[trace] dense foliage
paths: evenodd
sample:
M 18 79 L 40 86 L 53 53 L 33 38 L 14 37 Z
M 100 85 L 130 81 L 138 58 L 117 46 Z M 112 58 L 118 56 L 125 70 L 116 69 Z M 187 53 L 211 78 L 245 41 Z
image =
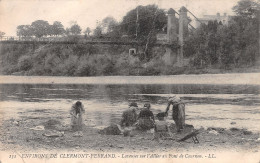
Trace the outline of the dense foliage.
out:
M 33 75 L 78 76 L 89 76 L 112 75 L 160 75 L 179 74 L 184 72 L 185 68 L 175 68 L 171 66 L 166 66 L 161 58 L 161 56 L 164 52 L 163 48 L 159 48 L 153 50 L 153 59 L 145 63 L 142 60 L 141 56 L 135 55 L 128 55 L 128 52 L 129 46 L 116 45 L 112 46 L 96 45 L 71 44 L 69 45 L 39 45 L 35 46 L 28 44 L 9 44 L 1 45 L 0 43 L 0 74 Z
M 197 67 L 204 67 L 219 66 L 219 68 L 227 68 L 249 66 L 254 66 L 259 59 L 258 40 L 259 21 L 257 19 L 257 12 L 259 12 L 259 4 L 256 3 L 250 0 L 241 0 L 237 5 L 233 7 L 234 11 L 238 14 L 235 16 L 231 17 L 228 25 L 224 25 L 220 22 L 214 21 L 207 24 L 202 24 L 197 30 L 193 32 L 187 40 L 185 48 L 185 56 L 193 56 L 193 60 L 192 64 Z
M 154 35 L 164 27 L 167 23 L 167 18 L 165 13 L 164 10 L 158 8 L 158 6 L 154 5 L 148 5 L 146 6 L 139 6 L 132 10 L 127 13 L 123 18 L 123 20 L 120 26 L 120 29 L 122 33 L 132 37 L 136 38 L 140 40 L 146 40 L 148 35 L 152 30 L 154 31 Z M 138 11 L 138 20 L 137 17 L 137 9 Z M 155 24 L 153 27 L 153 23 Z
M 68 27 L 65 31 L 64 27 L 61 22 L 57 21 L 55 21 L 52 25 L 48 23 L 48 21 L 41 20 L 37 20 L 33 22 L 32 21 L 31 25 L 19 25 L 17 28 L 17 36 L 22 37 L 29 37 L 34 36 L 38 38 L 40 38 L 44 36 L 60 36 L 64 34 L 69 35 L 78 35 L 81 33 L 81 29 L 79 25 L 77 24 L 73 24 L 69 29 Z

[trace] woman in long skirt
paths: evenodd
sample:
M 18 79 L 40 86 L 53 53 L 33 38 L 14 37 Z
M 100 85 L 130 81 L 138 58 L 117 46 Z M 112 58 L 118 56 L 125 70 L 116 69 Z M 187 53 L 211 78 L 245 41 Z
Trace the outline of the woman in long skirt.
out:
M 168 101 L 168 105 L 166 109 L 166 112 L 167 114 L 170 108 L 170 105 L 172 105 L 172 117 L 176 125 L 177 131 L 178 132 L 179 132 L 184 129 L 185 125 L 185 104 L 186 103 L 182 102 L 180 98 L 176 96 L 172 96 L 174 97 L 170 97 Z
M 77 132 L 77 134 L 82 135 L 83 119 L 83 115 L 85 112 L 85 110 L 83 104 L 79 101 L 76 102 L 76 103 L 72 105 L 70 112 L 71 116 L 71 124 L 72 130 Z

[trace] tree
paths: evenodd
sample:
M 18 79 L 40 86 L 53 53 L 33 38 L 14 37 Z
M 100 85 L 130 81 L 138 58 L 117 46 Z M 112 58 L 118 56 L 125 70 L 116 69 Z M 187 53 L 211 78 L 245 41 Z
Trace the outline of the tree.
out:
M 2 38 L 5 34 L 5 32 L 0 31 L 0 38 Z
M 102 35 L 102 30 L 101 26 L 97 26 L 94 31 L 94 34 L 92 34 L 96 37 L 101 37 Z
M 256 18 L 257 16 L 257 10 L 258 12 L 260 7 L 259 3 L 256 2 L 252 0 L 240 0 L 237 5 L 233 7 L 233 11 L 239 16 L 250 18 Z
M 17 27 L 17 36 L 22 37 L 28 37 L 33 36 L 34 32 L 33 34 L 33 30 L 31 26 L 32 25 L 20 25 L 18 26 Z
M 191 56 L 195 54 L 195 58 L 194 62 L 195 66 L 200 66 L 198 67 L 205 66 L 209 66 L 214 65 L 219 63 L 218 55 L 219 47 L 220 42 L 218 34 L 218 29 L 222 27 L 224 25 L 220 25 L 217 21 L 209 21 L 208 24 L 202 24 L 196 31 L 192 32 L 188 38 L 185 42 L 184 49 L 184 55 L 187 56 Z
M 65 30 L 65 34 L 68 36 L 71 34 L 70 29 L 71 28 L 66 28 Z
M 88 26 L 84 32 L 85 35 L 89 36 L 90 32 L 91 34 L 91 30 Z
M 240 53 L 239 57 L 239 61 L 243 64 L 248 64 L 246 65 L 253 64 L 258 59 L 259 55 L 255 55 L 253 54 L 257 54 L 257 44 L 258 38 L 256 37 L 258 32 L 259 32 L 259 21 L 257 17 L 260 11 L 260 4 L 252 0 L 240 0 L 237 4 L 237 5 L 233 7 L 234 12 L 238 15 L 237 16 L 233 18 L 230 24 L 230 28 L 237 28 L 236 33 L 232 35 L 234 36 L 236 43 L 237 41 L 237 48 L 236 48 Z M 234 30 L 231 31 L 234 32 Z
M 81 33 L 81 27 L 77 24 L 73 24 L 75 25 L 72 25 L 70 29 L 70 33 L 73 35 L 77 35 Z
M 37 20 L 37 21 L 32 22 L 31 27 L 33 31 L 33 33 L 36 37 L 40 38 L 40 37 L 49 35 L 50 33 L 50 26 L 48 22 L 48 21 L 41 20 Z
M 52 26 L 51 29 L 52 27 L 52 34 L 56 36 L 61 35 L 65 33 L 65 31 L 64 27 L 61 22 L 57 21 L 55 21 Z
M 154 30 L 155 32 L 160 31 L 161 31 L 163 27 L 167 24 L 167 18 L 165 12 L 161 9 L 160 9 L 155 5 L 149 5 L 147 6 L 139 6 L 132 10 L 127 13 L 123 18 L 123 20 L 120 26 L 121 28 L 121 32 L 133 37 L 136 37 L 136 29 L 138 26 L 137 34 L 139 39 L 146 39 L 152 28 L 156 28 Z M 138 11 L 138 21 L 137 18 L 137 9 Z M 154 20 L 155 22 L 154 26 L 153 24 Z
M 229 26 L 224 26 L 217 22 L 208 22 L 208 24 L 203 24 L 193 33 L 189 36 L 187 43 L 184 50 L 185 56 L 192 56 L 189 53 L 195 54 L 193 62 L 195 66 L 202 66 L 217 65 L 224 68 L 229 68 L 243 66 L 254 65 L 259 57 L 257 49 L 257 34 L 259 29 L 257 18 L 255 17 L 256 13 L 255 7 L 256 5 L 253 1 L 247 0 L 240 0 L 237 5 L 233 8 L 237 15 L 232 17 L 228 25 Z
M 109 16 L 105 18 L 104 18 L 101 23 L 101 26 L 103 33 L 107 33 L 111 32 L 117 28 L 115 27 L 119 24 L 118 23 L 113 17 Z

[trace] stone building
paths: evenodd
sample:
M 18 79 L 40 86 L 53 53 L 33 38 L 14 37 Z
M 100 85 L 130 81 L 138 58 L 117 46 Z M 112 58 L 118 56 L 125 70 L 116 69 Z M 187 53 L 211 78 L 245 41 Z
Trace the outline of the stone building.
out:
M 220 15 L 220 13 L 215 14 L 217 15 L 203 15 L 203 17 L 202 18 L 198 18 L 199 20 L 200 21 L 196 20 L 195 26 L 196 28 L 200 26 L 201 22 L 202 23 L 208 24 L 209 21 L 213 21 L 217 20 L 219 22 L 217 23 L 222 22 L 223 25 L 228 25 L 229 19 L 230 21 L 231 16 L 230 16 L 225 13 L 222 15 Z

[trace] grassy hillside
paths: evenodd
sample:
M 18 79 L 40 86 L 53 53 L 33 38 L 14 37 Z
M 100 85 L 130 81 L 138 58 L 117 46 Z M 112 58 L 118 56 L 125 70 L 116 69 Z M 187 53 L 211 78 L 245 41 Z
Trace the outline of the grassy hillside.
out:
M 39 45 L 35 47 L 31 45 L 19 44 L 6 44 L 4 45 L 0 45 L 1 74 L 11 75 L 9 74 L 32 75 L 44 75 L 67 76 L 87 76 L 110 75 L 157 75 L 161 73 L 161 69 L 159 67 L 162 63 L 162 61 L 156 57 L 148 62 L 146 68 L 145 67 L 141 56 L 137 56 L 129 55 L 126 47 L 122 46 L 104 46 L 82 45 L 78 44 L 72 45 Z
M 67 45 L 59 45 L 61 44 L 54 45 L 50 44 L 46 45 L 41 45 L 13 44 L 0 44 L 0 73 L 4 75 L 37 75 L 60 76 L 92 76 L 125 75 L 170 75 L 186 73 L 187 74 L 213 73 L 234 72 L 245 72 L 249 71 L 252 72 L 258 71 L 257 67 L 248 69 L 247 67 L 225 70 L 216 68 L 196 69 L 193 67 L 185 67 L 181 68 L 169 66 L 166 66 L 161 58 L 163 52 L 155 48 L 151 54 L 151 59 L 145 62 L 143 55 L 129 55 L 128 52 L 129 47 L 123 46 L 79 45 L 81 44 Z

